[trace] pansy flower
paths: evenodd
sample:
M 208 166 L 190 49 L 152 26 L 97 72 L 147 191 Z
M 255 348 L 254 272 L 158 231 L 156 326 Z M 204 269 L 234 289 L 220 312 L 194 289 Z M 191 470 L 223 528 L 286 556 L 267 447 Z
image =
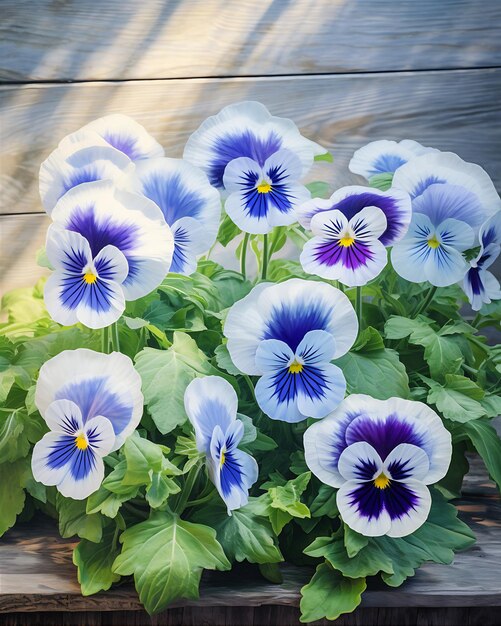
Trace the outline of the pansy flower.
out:
M 126 155 L 132 161 L 138 161 L 144 159 L 155 158 L 164 156 L 164 149 L 146 130 L 142 125 L 130 117 L 122 114 L 112 114 L 99 118 L 83 126 L 77 133 L 85 133 L 90 132 L 95 133 L 100 137 L 109 145 Z
M 122 190 L 118 190 L 107 180 L 76 187 L 63 196 L 57 204 L 51 216 L 54 222 L 65 229 L 79 234 L 88 241 L 93 259 L 107 246 L 113 246 L 125 256 L 128 266 L 128 272 L 122 283 L 122 288 L 125 300 L 134 300 L 148 294 L 159 285 L 169 271 L 174 247 L 172 233 L 157 205 L 145 197 Z
M 433 221 L 426 213 L 415 213 L 408 231 L 404 239 L 395 245 L 391 252 L 391 261 L 396 272 L 405 279 L 411 282 L 422 282 L 426 280 L 435 286 L 442 287 L 450 285 L 463 279 L 468 267 L 462 252 L 471 247 L 474 242 L 474 231 L 466 222 L 451 218 Z M 420 198 L 425 198 L 426 194 L 433 191 L 434 184 Z
M 405 191 L 411 196 L 413 213 L 423 213 L 429 216 L 433 224 L 438 224 L 449 218 L 464 222 L 473 228 L 476 235 L 479 228 L 488 218 L 501 209 L 501 200 L 488 174 L 478 165 L 463 161 L 458 155 L 448 152 L 434 152 L 413 159 L 395 171 L 392 186 Z
M 244 434 L 244 423 L 237 419 L 238 400 L 235 390 L 226 380 L 217 376 L 209 376 L 204 378 L 197 378 L 188 385 L 184 396 L 186 412 L 195 431 L 197 449 L 206 456 L 207 467 L 210 477 L 227 507 L 228 513 L 247 504 L 249 489 L 258 479 L 258 464 L 252 456 L 237 448 Z
M 102 180 L 116 181 L 126 174 L 130 174 L 134 167 L 129 158 L 123 153 L 108 145 L 96 135 L 97 145 L 90 145 L 94 138 L 82 135 L 76 140 L 66 138 L 49 156 L 41 165 L 39 176 L 39 191 L 44 209 L 50 214 L 58 201 L 62 197 L 71 189 L 79 185 Z
M 419 156 L 437 151 L 434 148 L 426 147 L 415 141 L 406 139 L 399 142 L 388 140 L 380 140 L 371 142 L 356 151 L 350 161 L 349 166 L 350 171 L 354 173 L 362 176 L 369 181 L 372 177 L 385 174 L 392 174 L 400 167 L 406 163 Z
M 302 136 L 294 122 L 288 119 L 272 116 L 263 104 L 253 101 L 246 101 L 227 106 L 214 116 L 207 118 L 190 137 L 186 145 L 183 158 L 204 170 L 209 178 L 211 184 L 220 188 L 225 187 L 223 179 L 226 167 L 233 160 L 244 156 L 252 160 L 260 169 L 264 168 L 267 160 L 275 153 L 281 150 L 292 152 L 299 160 L 301 164 L 300 175 L 306 174 L 311 167 L 315 156 L 327 152 L 324 148 Z
M 426 521 L 431 505 L 431 495 L 427 485 L 435 483 L 444 477 L 449 467 L 452 451 L 451 436 L 436 413 L 423 403 L 395 398 L 383 401 L 364 395 L 351 395 L 328 417 L 308 428 L 304 436 L 305 457 L 308 467 L 324 483 L 338 489 L 337 505 L 344 523 L 361 535 L 400 537 L 411 534 Z
M 494 262 L 500 254 L 501 250 L 501 211 L 498 211 L 495 215 L 484 223 L 480 229 L 479 236 L 481 247 L 477 257 L 471 261 L 463 282 L 463 289 L 469 300 L 473 310 L 477 311 L 480 310 L 483 304 L 487 304 L 494 300 L 501 299 L 501 288 L 498 280 L 488 269 Z
M 273 419 L 296 423 L 309 417 L 322 418 L 341 402 L 344 396 L 346 384 L 342 371 L 330 362 L 346 353 L 354 343 L 359 328 L 355 312 L 347 297 L 339 290 L 327 284 L 299 279 L 291 279 L 279 284 L 260 283 L 244 298 L 233 305 L 226 318 L 224 333 L 228 339 L 227 346 L 232 360 L 236 367 L 246 374 L 261 376 L 256 386 L 256 399 L 261 409 Z
M 305 243 L 300 258 L 301 265 L 306 272 L 331 280 L 338 280 L 349 287 L 364 285 L 378 275 L 384 268 L 387 262 L 386 247 L 378 240 L 386 229 L 386 219 L 384 214 L 378 207 L 367 207 L 349 220 L 340 210 L 323 211 L 313 216 L 310 226 L 314 237 Z
M 94 258 L 88 241 L 78 233 L 66 230 L 54 224 L 49 227 L 46 243 L 46 253 L 50 263 L 54 270 L 44 286 L 44 297 L 46 308 L 53 319 L 63 325 L 72 325 L 79 322 L 90 328 L 103 328 L 117 321 L 125 309 L 125 300 L 122 284 L 126 278 L 129 270 L 126 258 L 116 247 L 110 245 L 103 247 Z
M 254 234 L 264 234 L 269 232 L 275 227 L 294 223 L 297 219 L 294 209 L 311 197 L 307 188 L 295 182 L 301 177 L 301 162 L 295 154 L 288 150 L 279 150 L 266 159 L 263 166 L 257 161 L 247 157 L 242 157 L 232 160 L 225 169 L 223 180 L 225 189 L 230 194 L 225 203 L 225 211 L 233 221 L 241 230 Z
M 345 217 L 349 221 L 367 207 L 376 207 L 382 211 L 386 219 L 386 225 L 384 230 L 377 239 L 385 246 L 391 246 L 405 235 L 411 219 L 412 211 L 411 203 L 408 193 L 392 188 L 387 191 L 361 186 L 347 186 L 338 190 L 328 199 L 314 198 L 301 205 L 296 212 L 299 223 L 307 230 L 311 230 L 311 221 L 314 215 L 327 211 L 340 211 Z
M 221 202 L 219 192 L 211 186 L 204 172 L 192 165 L 179 159 L 159 158 L 141 161 L 136 164 L 135 174 L 127 179 L 126 184 L 128 188 L 147 197 L 159 207 L 167 224 L 171 227 L 174 239 L 174 250 L 171 271 L 188 275 L 197 270 L 197 255 L 207 252 L 214 242 L 218 231 L 221 213 Z
M 83 499 L 98 489 L 104 476 L 103 456 L 119 448 L 138 425 L 143 412 L 143 400 L 140 376 L 135 370 L 130 358 L 120 353 L 104 354 L 84 349 L 63 352 L 46 362 L 41 368 L 35 394 L 35 404 L 51 430 L 35 445 L 32 461 L 34 478 L 46 485 L 55 485 L 64 496 L 76 499 Z

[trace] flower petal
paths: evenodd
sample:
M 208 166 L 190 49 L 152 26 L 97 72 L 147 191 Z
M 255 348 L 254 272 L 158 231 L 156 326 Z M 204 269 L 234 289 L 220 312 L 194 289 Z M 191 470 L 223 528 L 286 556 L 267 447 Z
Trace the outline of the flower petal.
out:
M 79 408 L 74 402 L 64 399 L 56 400 L 49 405 L 45 413 L 44 418 L 51 431 L 54 431 L 68 435 L 74 435 L 74 433 L 83 428 L 82 414 Z
M 391 527 L 391 518 L 385 507 L 384 490 L 376 488 L 372 482 L 361 483 L 357 480 L 351 480 L 344 483 L 339 489 L 336 499 L 338 508 L 344 523 L 348 525 L 351 529 L 365 536 L 381 536 L 387 534 Z
M 186 388 L 184 399 L 186 413 L 195 430 L 197 447 L 200 452 L 208 453 L 212 436 L 216 426 L 220 428 L 223 434 L 227 431 L 236 418 L 238 406 L 238 400 L 235 390 L 225 379 L 217 376 L 209 376 L 202 378 L 196 378 Z
M 316 365 L 325 364 L 332 360 L 336 351 L 335 339 L 328 333 L 322 330 L 313 330 L 306 333 L 298 347 L 296 353 L 303 361 L 306 365 Z
M 207 231 L 202 223 L 190 217 L 183 217 L 174 223 L 172 227 L 172 231 L 174 238 L 174 252 L 170 271 L 186 275 L 190 275 L 196 271 L 197 267 L 197 256 L 208 251 L 212 244 L 212 237 Z
M 295 386 L 295 380 L 292 374 L 288 374 L 286 369 L 278 373 L 268 373 L 262 376 L 258 381 L 255 387 L 255 394 L 257 402 L 262 411 L 272 419 L 292 423 L 296 423 L 307 418 L 299 411 L 297 403 L 297 389 Z
M 393 449 L 384 461 L 384 473 L 388 475 L 391 480 L 396 480 L 402 482 L 406 482 L 410 479 L 422 480 L 425 479 L 429 472 L 429 460 L 425 451 L 420 447 L 411 444 L 403 443 Z
M 257 348 L 255 358 L 255 363 L 261 374 L 266 373 L 273 373 L 281 369 L 287 368 L 289 364 L 294 358 L 294 354 L 287 344 L 282 341 L 272 339 L 262 341 Z
M 368 442 L 356 442 L 345 448 L 339 458 L 338 465 L 338 471 L 345 480 L 362 482 L 374 480 L 383 470 L 383 461 L 375 449 Z
M 405 140 L 398 142 L 387 140 L 377 140 L 369 143 L 356 151 L 350 161 L 349 166 L 350 171 L 354 173 L 362 176 L 368 180 L 373 176 L 385 173 L 393 173 L 400 167 L 417 156 L 430 152 L 436 151 L 435 149 L 426 147 L 412 140 Z
M 391 521 L 391 528 L 386 534 L 390 537 L 401 537 L 406 536 L 416 531 L 427 520 L 431 506 L 431 495 L 429 489 L 422 483 L 416 480 L 409 480 L 404 483 L 393 483 L 389 489 L 387 494 L 386 507 L 389 513 Z

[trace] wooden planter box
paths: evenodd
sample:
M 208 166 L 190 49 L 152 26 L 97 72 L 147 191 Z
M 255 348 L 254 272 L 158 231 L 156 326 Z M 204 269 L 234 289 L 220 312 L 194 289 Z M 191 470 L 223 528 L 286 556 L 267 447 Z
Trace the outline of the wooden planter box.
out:
M 206 573 L 203 579 L 199 601 L 179 601 L 162 614 L 151 618 L 143 611 L 131 582 L 116 586 L 109 591 L 88 597 L 81 597 L 71 553 L 76 541 L 60 539 L 53 520 L 42 519 L 17 526 L 7 534 L 0 545 L 0 624 L 7 626 L 45 625 L 50 626 L 88 625 L 93 626 L 287 626 L 299 623 L 300 588 L 309 580 L 311 570 L 283 565 L 284 581 L 282 585 L 272 585 L 263 580 L 252 566 L 240 565 L 230 573 Z M 460 516 L 473 528 L 479 542 L 468 551 L 458 554 L 452 566 L 427 564 L 398 589 L 391 589 L 374 580 L 364 595 L 361 607 L 352 614 L 342 617 L 335 623 L 340 626 L 499 626 L 501 622 L 501 502 L 495 486 L 487 478 L 480 462 L 475 458 L 465 482 L 463 497 L 459 504 Z

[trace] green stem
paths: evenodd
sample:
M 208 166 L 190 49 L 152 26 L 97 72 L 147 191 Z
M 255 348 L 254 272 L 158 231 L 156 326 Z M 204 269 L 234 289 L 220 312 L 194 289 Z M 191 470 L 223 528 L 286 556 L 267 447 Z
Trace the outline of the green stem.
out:
M 243 374 L 244 379 L 245 379 L 248 386 L 251 391 L 252 397 L 254 400 L 255 398 L 255 389 L 253 383 L 251 379 L 248 374 Z
M 208 502 L 213 499 L 214 495 L 214 493 L 212 489 L 210 493 L 209 493 L 204 497 L 199 498 L 195 500 L 189 501 L 186 504 L 186 508 L 200 505 L 205 503 Z
M 262 265 L 262 269 L 261 278 L 262 280 L 266 280 L 267 276 L 268 262 L 268 235 L 264 233 L 263 238 L 263 242 Z
M 200 469 L 200 465 L 196 465 L 191 468 L 189 472 L 179 498 L 176 504 L 174 512 L 180 516 L 185 509 L 193 488 L 198 476 Z
M 110 353 L 109 352 L 109 327 L 103 327 L 102 330 L 102 352 L 106 354 Z
M 362 291 L 362 287 L 358 286 L 356 289 L 356 310 L 359 323 L 359 330 L 363 330 L 363 308 Z
M 290 229 L 293 232 L 298 236 L 304 240 L 305 242 L 309 241 L 309 237 L 298 228 L 296 227 L 294 227 Z
M 479 313 L 477 313 L 471 323 L 471 327 L 472 326 L 476 328 L 480 322 L 482 318 L 482 315 Z
M 420 314 L 427 310 L 427 309 L 434 297 L 437 290 L 437 286 L 432 286 L 429 290 L 426 296 L 418 306 L 414 312 L 410 317 L 415 318 Z
M 243 240 L 240 255 L 240 271 L 244 278 L 246 278 L 246 261 L 248 244 L 250 237 L 250 233 L 245 232 Z
M 111 325 L 111 342 L 113 347 L 113 351 L 120 352 L 120 345 L 118 327 L 118 322 L 116 322 Z

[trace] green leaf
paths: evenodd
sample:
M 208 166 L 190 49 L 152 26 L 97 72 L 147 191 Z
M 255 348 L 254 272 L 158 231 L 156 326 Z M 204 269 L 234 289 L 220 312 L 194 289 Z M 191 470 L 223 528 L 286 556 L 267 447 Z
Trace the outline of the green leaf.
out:
M 239 228 L 231 219 L 226 213 L 221 222 L 219 230 L 217 239 L 220 244 L 225 247 L 234 239 L 238 236 L 241 232 Z
M 274 509 L 277 509 L 288 514 L 293 517 L 303 518 L 310 517 L 310 512 L 307 506 L 299 500 L 305 490 L 311 478 L 311 472 L 306 472 L 296 478 L 287 482 L 284 486 L 273 487 L 268 490 L 271 500 L 270 506 Z
M 267 580 L 272 583 L 277 584 L 283 584 L 283 576 L 280 569 L 278 563 L 263 563 L 259 565 L 259 569 L 262 576 Z
M 366 547 L 369 541 L 369 538 L 354 531 L 348 525 L 344 524 L 344 542 L 347 553 L 350 558 L 354 557 L 359 553 L 362 548 Z
M 309 506 L 312 517 L 322 517 L 326 516 L 333 519 L 338 517 L 339 513 L 336 501 L 337 491 L 330 486 L 322 484 L 319 489 L 315 498 Z
M 398 354 L 394 350 L 386 349 L 382 350 L 372 350 L 368 352 L 351 352 L 336 360 L 335 364 L 341 368 L 345 376 L 349 393 L 360 393 L 370 395 L 378 399 L 387 399 L 394 396 L 405 398 L 409 397 L 409 390 L 408 377 L 404 365 L 400 362 Z M 384 380 L 384 385 L 380 383 Z
M 372 176 L 369 180 L 369 185 L 374 188 L 384 191 L 388 190 L 392 185 L 393 173 L 389 172 L 387 173 L 383 173 Z
M 462 376 L 447 374 L 445 377 L 445 387 L 433 381 L 427 379 L 427 384 L 431 387 L 428 396 L 428 402 L 435 404 L 444 417 L 453 421 L 465 423 L 479 418 L 485 416 L 486 410 L 479 401 L 483 398 L 484 394 L 483 390 L 479 387 L 470 379 Z
M 233 363 L 227 348 L 226 344 L 221 344 L 216 348 L 214 352 L 216 360 L 217 366 L 232 375 L 238 375 L 243 374 L 236 367 Z
M 501 439 L 494 428 L 492 427 L 487 419 L 478 419 L 464 424 L 463 428 L 477 451 L 480 454 L 491 477 L 497 484 L 501 491 Z
M 145 348 L 136 357 L 136 367 L 142 379 L 142 388 L 146 405 L 155 424 L 162 434 L 170 432 L 177 426 L 184 423 L 187 418 L 184 408 L 184 394 L 187 386 L 196 376 L 215 375 L 221 375 L 220 371 L 210 365 L 205 355 L 197 346 L 196 342 L 185 333 L 175 332 L 172 346 L 167 350 L 159 350 L 151 348 Z
M 305 185 L 310 192 L 313 198 L 328 198 L 330 195 L 330 188 L 327 182 L 320 181 L 314 181 Z
M 149 519 L 126 530 L 119 539 L 123 544 L 122 552 L 116 559 L 112 568 L 115 573 L 122 575 L 133 575 L 140 600 L 150 614 L 163 610 L 174 600 L 182 598 L 197 598 L 199 594 L 198 588 L 203 569 L 211 569 L 228 570 L 230 566 L 221 546 L 216 539 L 216 534 L 213 529 L 203 525 L 188 522 L 169 512 L 153 512 Z
M 216 530 L 217 538 L 229 560 L 241 562 L 246 560 L 252 563 L 270 563 L 283 561 L 283 557 L 277 545 L 277 540 L 270 523 L 266 517 L 256 514 L 252 499 L 247 506 L 233 511 L 231 516 L 228 516 L 226 509 L 221 507 L 207 507 L 197 514 L 197 521 L 209 524 Z
M 385 346 L 382 338 L 379 332 L 370 326 L 360 332 L 355 344 L 352 349 L 354 352 L 362 351 L 366 353 L 376 350 L 384 350 Z
M 89 515 L 97 513 L 101 513 L 110 518 L 115 518 L 117 515 L 122 503 L 137 495 L 139 488 L 138 486 L 132 487 L 128 487 L 128 492 L 125 494 L 120 494 L 112 493 L 102 485 L 101 486 L 98 491 L 95 492 L 88 497 L 86 507 L 86 513 Z
M 98 514 L 94 514 L 88 515 L 86 511 L 86 501 L 67 498 L 58 493 L 56 496 L 56 506 L 59 516 L 59 532 L 63 538 L 68 538 L 77 535 L 82 539 L 86 539 L 94 543 L 99 543 L 102 536 L 102 517 Z
M 314 161 L 318 162 L 321 161 L 325 161 L 331 163 L 334 161 L 333 155 L 329 152 L 328 151 L 324 153 L 319 155 L 315 155 L 314 160 Z
M 20 459 L 13 463 L 4 463 L 0 465 L 0 476 L 2 476 L 2 480 L 0 480 L 0 536 L 15 524 L 16 518 L 23 510 L 25 501 L 25 492 L 21 485 L 22 478 L 26 467 L 26 459 Z
M 301 616 L 300 621 L 304 623 L 316 621 L 325 617 L 329 620 L 336 620 L 340 615 L 354 611 L 361 602 L 361 594 L 366 590 L 366 583 L 364 578 L 350 579 L 344 577 L 327 563 L 323 563 L 318 566 L 314 575 L 310 582 L 301 589 L 301 599 L 300 604 Z
M 127 500 L 136 496 L 139 486 L 137 485 L 132 485 L 124 484 L 124 479 L 127 469 L 127 464 L 125 459 L 117 463 L 112 472 L 103 480 L 102 487 L 111 492 L 118 495 L 123 496 L 123 501 Z
M 158 508 L 162 506 L 170 496 L 179 492 L 181 487 L 171 478 L 159 472 L 155 472 L 152 476 L 150 485 L 146 488 L 146 499 L 152 508 Z
M 78 569 L 78 581 L 81 586 L 82 596 L 88 596 L 97 593 L 102 590 L 105 591 L 109 589 L 113 583 L 119 580 L 121 577 L 112 571 L 112 565 L 119 551 L 116 545 L 114 545 L 114 526 L 112 525 L 104 530 L 101 540 L 98 544 L 84 539 L 77 545 L 73 552 L 73 563 Z
M 124 448 L 124 452 L 127 464 L 127 468 L 123 480 L 123 485 L 142 485 L 151 483 L 151 473 L 158 472 L 162 470 L 163 453 L 161 448 L 156 444 L 146 439 L 142 438 L 136 433 L 125 441 Z

